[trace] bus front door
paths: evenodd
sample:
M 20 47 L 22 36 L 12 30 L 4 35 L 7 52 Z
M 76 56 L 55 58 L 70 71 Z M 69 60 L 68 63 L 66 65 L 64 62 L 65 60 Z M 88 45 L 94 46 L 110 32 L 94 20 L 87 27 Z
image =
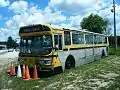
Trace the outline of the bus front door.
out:
M 54 35 L 55 46 L 57 49 L 58 50 L 62 50 L 62 35 Z

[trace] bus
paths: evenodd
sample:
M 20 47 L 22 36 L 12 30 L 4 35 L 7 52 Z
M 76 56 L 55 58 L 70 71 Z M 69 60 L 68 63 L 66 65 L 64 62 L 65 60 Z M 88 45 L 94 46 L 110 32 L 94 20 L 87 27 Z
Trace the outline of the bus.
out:
M 81 65 L 86 64 L 93 61 L 101 59 L 102 56 L 108 56 L 109 44 L 108 40 L 108 36 L 102 34 L 90 32 L 85 29 L 77 30 L 73 29 L 69 29 L 61 28 L 62 29 L 52 27 L 51 25 L 35 24 L 36 25 L 32 25 L 20 27 L 19 33 L 20 39 L 20 49 L 18 61 L 24 64 L 28 64 L 29 66 L 36 65 L 37 65 L 37 67 L 38 73 L 45 74 L 57 74 L 65 71 L 65 69 L 69 69 L 80 66 Z

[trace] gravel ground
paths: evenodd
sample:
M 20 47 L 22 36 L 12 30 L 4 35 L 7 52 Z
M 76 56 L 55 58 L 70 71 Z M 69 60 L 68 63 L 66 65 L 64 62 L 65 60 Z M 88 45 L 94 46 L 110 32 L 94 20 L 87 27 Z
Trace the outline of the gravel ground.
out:
M 0 55 L 0 70 L 2 70 L 2 67 L 8 64 L 17 60 L 18 56 L 18 54 L 19 52 L 14 51 L 12 52 L 8 52 L 4 54 Z

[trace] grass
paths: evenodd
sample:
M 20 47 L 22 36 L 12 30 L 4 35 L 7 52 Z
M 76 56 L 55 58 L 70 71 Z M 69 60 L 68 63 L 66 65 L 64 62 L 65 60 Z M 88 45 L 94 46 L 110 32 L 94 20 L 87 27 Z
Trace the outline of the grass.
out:
M 115 55 L 120 56 L 120 48 L 117 48 L 115 51 L 115 48 L 110 48 L 109 53 L 111 55 Z
M 81 66 L 74 69 L 68 70 L 67 70 L 63 73 L 47 78 L 41 78 L 38 80 L 33 80 L 25 81 L 21 79 L 23 78 L 12 77 L 7 74 L 6 75 L 5 68 L 0 74 L 0 89 L 20 90 L 120 90 L 120 67 L 120 56 L 112 55 L 108 56 L 110 57 L 105 57 L 100 60 L 84 65 Z M 113 51 L 112 49 L 111 51 Z M 114 53 L 116 53 L 115 51 Z M 118 53 L 117 55 L 119 55 Z

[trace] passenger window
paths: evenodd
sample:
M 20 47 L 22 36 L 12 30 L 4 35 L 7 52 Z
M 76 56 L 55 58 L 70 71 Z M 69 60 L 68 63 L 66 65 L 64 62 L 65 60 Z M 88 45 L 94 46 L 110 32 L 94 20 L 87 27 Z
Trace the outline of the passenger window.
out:
M 102 36 L 98 35 L 94 35 L 94 43 L 97 44 L 102 44 L 103 38 Z
M 70 45 L 71 44 L 70 33 L 69 31 L 64 31 L 64 37 L 65 45 Z
M 86 44 L 93 44 L 93 35 L 91 34 L 86 34 L 85 36 Z
M 94 44 L 97 44 L 97 37 L 98 36 L 94 35 Z
M 98 44 L 102 44 L 102 36 L 98 36 Z
M 73 32 L 72 34 L 72 38 L 73 44 L 83 44 L 84 42 L 84 37 L 82 33 L 77 33 Z
M 107 42 L 107 37 L 104 36 L 103 39 L 103 44 L 106 44 Z

